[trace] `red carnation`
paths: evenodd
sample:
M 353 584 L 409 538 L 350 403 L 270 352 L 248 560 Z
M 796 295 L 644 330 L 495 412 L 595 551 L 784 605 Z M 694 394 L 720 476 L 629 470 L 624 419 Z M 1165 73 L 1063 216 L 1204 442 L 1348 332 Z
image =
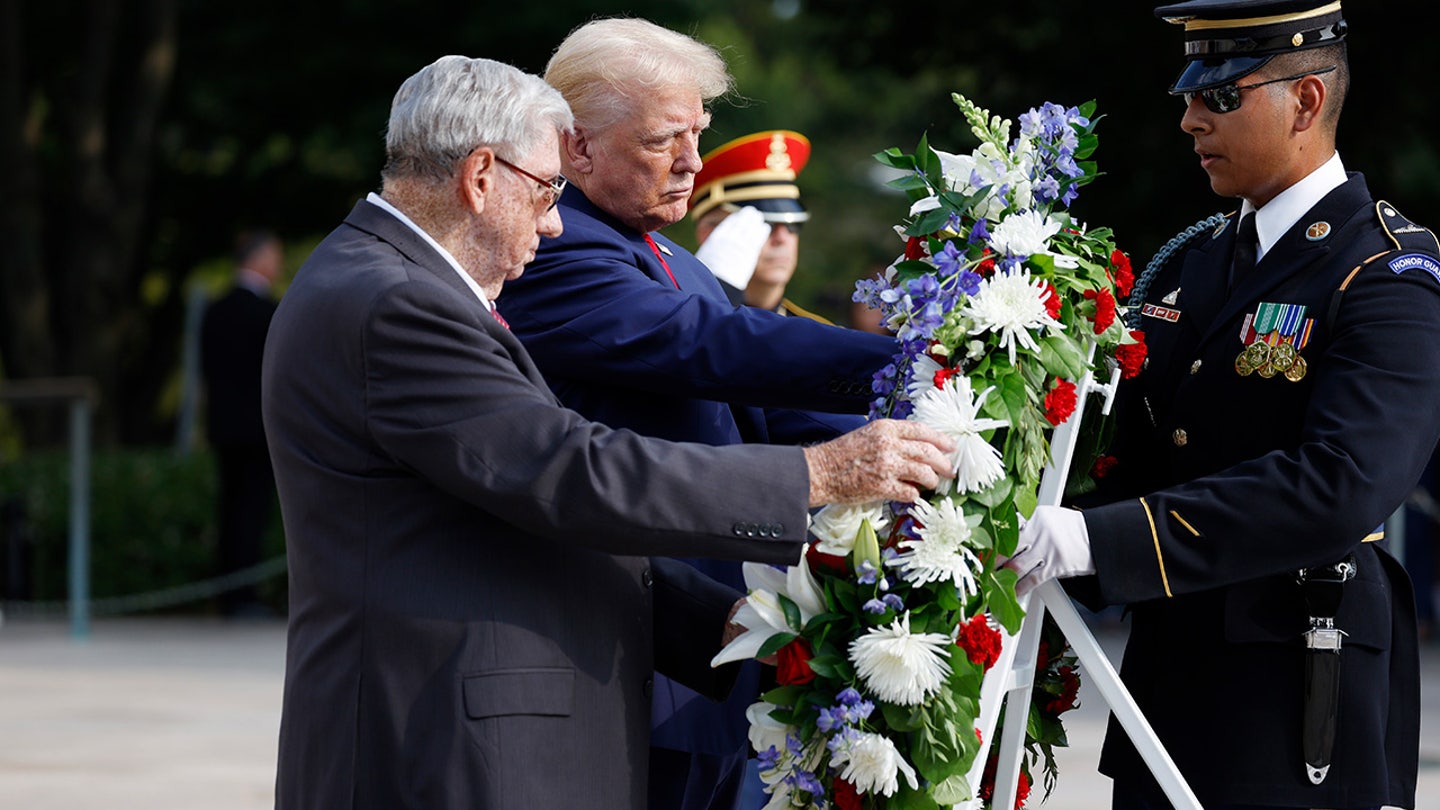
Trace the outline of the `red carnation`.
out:
M 979 795 L 987 804 L 993 801 L 994 795 L 994 786 L 998 761 L 998 753 L 992 752 L 982 776 Z M 1030 780 L 1023 767 L 1018 776 L 1017 784 L 1015 810 L 1020 810 L 1023 806 L 1029 795 L 1031 788 Z
M 966 651 L 968 657 L 973 663 L 982 665 L 983 671 L 987 671 L 998 661 L 1001 651 L 1002 638 L 999 632 L 990 627 L 983 614 L 978 614 L 960 626 L 955 643 Z
M 1061 313 L 1061 302 L 1058 293 L 1052 284 L 1046 282 L 1045 289 L 1049 294 L 1045 301 L 1045 306 L 1049 317 L 1055 320 L 1059 320 Z
M 1045 418 L 1053 425 L 1058 426 L 1068 419 L 1073 413 L 1077 403 L 1076 386 L 1067 380 L 1059 379 L 1045 397 L 1043 403 L 1045 411 Z
M 975 730 L 975 734 L 977 738 L 978 743 L 983 746 L 984 742 L 983 735 L 980 728 L 976 726 Z
M 1104 478 L 1111 472 L 1118 462 L 1118 460 L 1115 456 L 1105 455 L 1096 459 L 1092 467 L 1091 474 L 1096 478 Z
M 814 680 L 815 674 L 807 662 L 813 657 L 813 649 L 805 639 L 798 637 L 779 649 L 777 656 L 777 682 L 785 686 L 809 683 Z
M 1119 296 L 1124 298 L 1129 296 L 1134 284 L 1133 270 L 1128 256 L 1117 249 L 1111 252 L 1110 263 L 1116 272 L 1115 283 Z
M 982 258 L 975 268 L 975 272 L 983 277 L 988 277 L 993 274 L 995 267 L 992 251 L 987 248 L 981 254 Z
M 1143 369 L 1148 350 L 1145 341 L 1145 333 L 1140 330 L 1131 330 L 1128 335 L 1136 342 L 1132 343 L 1121 343 L 1116 350 L 1116 358 L 1122 370 L 1122 379 L 1129 379 L 1138 375 Z
M 1075 703 L 1080 685 L 1079 677 L 1072 666 L 1061 666 L 1058 671 L 1061 678 L 1062 688 L 1061 694 L 1047 703 L 1044 708 L 1046 712 L 1052 715 L 1057 715 L 1075 708 Z
M 1043 672 L 1050 664 L 1049 646 L 1047 640 L 1041 639 L 1038 646 L 1036 669 L 1037 672 Z
M 1106 331 L 1115 320 L 1116 312 L 1116 302 L 1112 293 L 1108 289 L 1103 288 L 1093 291 L 1086 291 L 1083 296 L 1088 300 L 1096 300 L 1096 310 L 1094 318 L 1094 333 L 1098 335 Z
M 923 241 L 921 237 L 912 236 L 907 239 L 904 254 L 905 260 L 917 260 L 922 259 L 926 256 Z
M 954 377 L 958 373 L 958 369 L 948 368 L 941 368 L 934 373 L 933 380 L 934 384 L 937 389 L 943 389 L 948 381 Z
M 838 810 L 861 810 L 862 806 L 861 796 L 853 784 L 837 777 L 833 784 L 833 803 Z

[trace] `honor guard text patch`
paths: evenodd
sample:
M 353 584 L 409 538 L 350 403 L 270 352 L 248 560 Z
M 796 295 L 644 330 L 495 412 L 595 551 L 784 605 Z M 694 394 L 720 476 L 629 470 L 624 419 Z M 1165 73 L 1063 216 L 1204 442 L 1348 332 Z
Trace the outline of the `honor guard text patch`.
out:
M 1421 269 L 1430 273 L 1436 280 L 1440 282 L 1440 263 L 1432 257 L 1422 254 L 1404 254 L 1388 261 L 1388 266 L 1394 273 L 1399 274 L 1412 269 Z

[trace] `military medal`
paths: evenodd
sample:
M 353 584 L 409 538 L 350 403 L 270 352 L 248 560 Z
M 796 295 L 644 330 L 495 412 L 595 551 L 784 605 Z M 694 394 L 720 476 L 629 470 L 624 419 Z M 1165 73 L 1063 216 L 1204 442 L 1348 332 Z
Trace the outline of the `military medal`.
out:
M 1292 382 L 1299 382 L 1308 372 L 1308 363 L 1299 353 L 1307 345 L 1315 320 L 1305 318 L 1306 306 L 1295 304 L 1261 303 L 1255 313 L 1246 316 L 1241 329 L 1240 340 L 1244 347 L 1234 363 L 1239 376 L 1257 374 L 1266 380 L 1279 375 Z

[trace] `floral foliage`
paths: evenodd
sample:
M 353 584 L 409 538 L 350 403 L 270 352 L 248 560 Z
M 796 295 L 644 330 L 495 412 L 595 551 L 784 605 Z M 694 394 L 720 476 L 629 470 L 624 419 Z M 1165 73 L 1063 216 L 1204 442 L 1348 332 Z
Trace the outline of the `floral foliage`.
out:
M 780 685 L 750 709 L 751 736 L 771 798 L 766 808 L 976 808 L 988 806 L 988 794 L 966 780 L 981 746 L 977 721 L 982 680 L 1001 655 L 1001 630 L 1016 633 L 1024 616 L 1014 592 L 1016 575 L 998 564 L 1015 551 L 1021 516 L 1033 512 L 1053 430 L 1073 418 L 1079 404 L 1076 383 L 1090 371 L 1108 379 L 1110 367 L 1137 370 L 1143 361 L 1143 335 L 1126 331 L 1115 303 L 1134 282 L 1129 260 L 1113 243 L 1109 229 L 1085 227 L 1070 216 L 1068 206 L 1098 173 L 1090 158 L 1097 144 L 1093 103 L 1077 109 L 1046 104 L 1019 117 L 1019 134 L 1011 137 L 1012 123 L 954 95 L 980 146 L 964 156 L 934 150 L 923 137 L 911 155 L 892 148 L 875 157 L 903 174 L 891 184 L 909 196 L 910 210 L 897 230 L 904 243 L 899 257 L 883 276 L 858 283 L 855 299 L 878 309 L 899 344 L 892 363 L 877 374 L 871 416 L 920 420 L 955 439 L 954 477 L 916 503 L 828 507 L 816 516 L 805 562 L 784 571 L 751 563 L 745 567 L 749 597 L 735 619 L 747 629 L 714 662 L 778 655 Z M 1079 675 L 1062 637 L 1052 631 L 1034 688 L 1023 786 L 1028 794 L 1031 767 L 1045 767 L 1047 791 L 1054 779 L 1053 747 L 1066 744 L 1058 715 L 1074 704 Z M 1077 478 L 1087 480 L 1105 441 L 1101 422 L 1076 455 Z

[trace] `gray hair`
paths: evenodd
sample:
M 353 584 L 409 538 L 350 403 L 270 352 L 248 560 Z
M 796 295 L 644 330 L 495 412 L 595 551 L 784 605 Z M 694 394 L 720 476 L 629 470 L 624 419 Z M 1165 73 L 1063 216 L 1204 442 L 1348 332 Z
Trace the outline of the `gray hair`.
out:
M 453 177 L 458 163 L 480 146 L 490 146 L 514 159 L 535 149 L 548 132 L 571 130 L 574 119 L 562 95 L 542 80 L 505 63 L 485 59 L 451 55 L 442 57 L 405 80 L 394 97 L 386 134 L 386 164 L 382 172 L 383 179 L 418 178 L 444 180 Z
M 720 53 L 713 46 L 639 18 L 611 18 L 592 21 L 572 31 L 556 50 L 546 67 L 545 80 L 558 90 L 574 110 L 577 123 L 593 129 L 605 129 L 630 113 L 634 101 L 668 88 L 695 89 L 705 103 L 731 92 L 734 82 Z

